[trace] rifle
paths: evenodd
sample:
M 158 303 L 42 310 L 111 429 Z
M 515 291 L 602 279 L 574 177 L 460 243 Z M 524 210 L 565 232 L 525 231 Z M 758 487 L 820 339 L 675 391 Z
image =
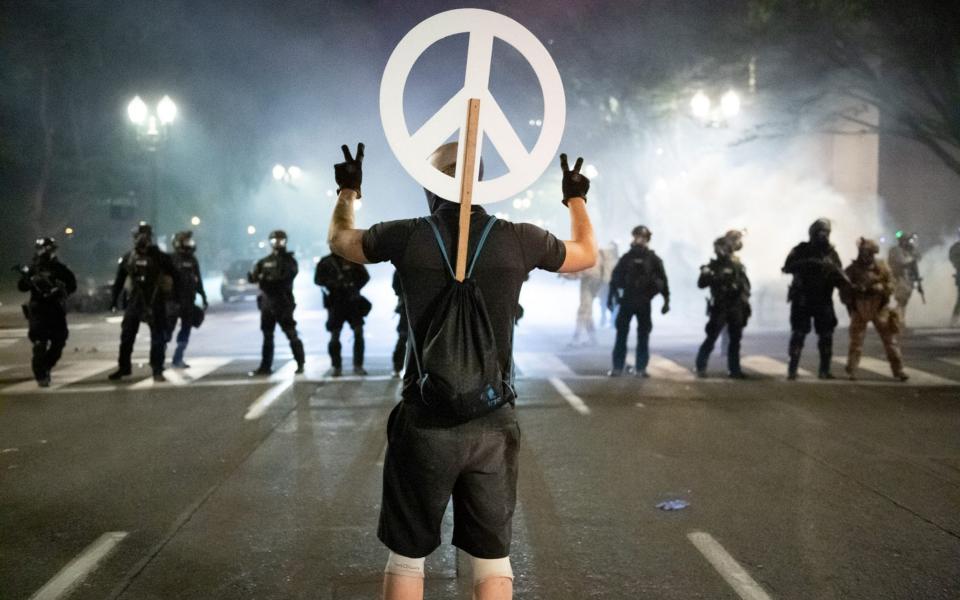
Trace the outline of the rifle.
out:
M 926 304 L 925 293 L 922 282 L 922 278 L 916 279 L 916 288 L 919 295 L 921 299 L 923 304 Z

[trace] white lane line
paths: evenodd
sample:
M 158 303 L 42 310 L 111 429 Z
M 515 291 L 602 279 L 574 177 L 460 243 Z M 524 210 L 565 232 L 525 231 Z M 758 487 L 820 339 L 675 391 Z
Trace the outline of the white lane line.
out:
M 910 378 L 909 383 L 915 385 L 946 386 L 953 386 L 958 384 L 958 382 L 924 371 L 917 369 L 908 367 L 904 367 L 904 371 Z M 859 365 L 861 369 L 881 375 L 892 376 L 889 364 L 887 361 L 870 357 L 862 357 Z M 845 363 L 845 359 L 836 359 L 836 362 Z
M 31 380 L 5 387 L 0 392 L 6 394 L 39 393 L 48 393 L 101 373 L 111 368 L 116 363 L 106 360 L 91 360 L 65 364 L 62 368 L 55 368 L 52 373 L 51 384 L 49 388 L 39 388 L 35 381 Z
M 283 366 L 272 373 L 269 378 L 269 381 L 274 382 L 292 380 L 295 375 L 296 366 L 296 362 L 292 360 L 286 362 Z
M 675 362 L 660 355 L 655 354 L 651 356 L 647 371 L 654 378 L 675 381 L 692 381 L 696 379 L 694 373 L 689 369 Z
M 519 370 L 527 377 L 536 375 L 543 376 L 570 377 L 576 375 L 561 359 L 554 354 L 541 352 L 518 352 L 514 354 L 514 360 Z
M 571 407 L 581 414 L 586 415 L 590 414 L 591 412 L 582 399 L 577 396 L 563 381 L 556 377 L 550 377 L 549 381 L 560 395 L 571 405 Z
M 706 559 L 743 600 L 771 600 L 769 595 L 765 591 L 733 557 L 708 533 L 697 531 L 688 533 L 687 537 Z
M 5 329 L 0 329 L 0 338 L 25 338 L 28 333 L 28 328 L 7 328 Z
M 960 366 L 960 357 L 942 357 L 938 359 L 942 362 L 956 366 Z
M 786 378 L 788 367 L 787 363 L 764 355 L 749 355 L 741 358 L 741 365 L 751 371 L 759 373 L 766 376 L 781 378 Z M 810 371 L 800 368 L 797 373 L 802 377 L 813 377 Z
M 260 418 L 272 404 L 294 385 L 294 381 L 292 377 L 269 388 L 269 389 L 252 403 L 244 417 L 247 420 L 254 420 Z
M 127 536 L 127 532 L 106 532 L 68 564 L 39 590 L 31 596 L 29 600 L 56 600 L 65 597 L 91 573 L 95 570 L 99 563 L 110 554 L 117 544 Z

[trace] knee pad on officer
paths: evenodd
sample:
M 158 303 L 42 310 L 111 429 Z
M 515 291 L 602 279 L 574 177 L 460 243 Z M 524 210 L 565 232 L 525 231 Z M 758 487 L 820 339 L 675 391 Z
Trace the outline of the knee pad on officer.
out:
M 495 559 L 484 559 L 475 557 L 470 555 L 473 577 L 473 585 L 476 586 L 489 579 L 498 577 L 507 578 L 513 581 L 514 577 L 509 556 Z
M 388 558 L 385 573 L 397 576 L 401 576 L 419 578 L 424 578 L 424 570 L 425 558 L 410 558 L 395 553 L 391 551 Z

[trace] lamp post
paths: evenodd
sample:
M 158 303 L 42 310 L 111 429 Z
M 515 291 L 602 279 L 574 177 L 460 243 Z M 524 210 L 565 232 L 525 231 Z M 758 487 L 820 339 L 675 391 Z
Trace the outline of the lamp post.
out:
M 163 144 L 167 141 L 169 127 L 177 117 L 177 106 L 169 96 L 164 95 L 153 110 L 137 95 L 127 105 L 127 114 L 136 131 L 137 140 L 143 150 L 150 154 L 151 182 L 151 198 L 150 221 L 153 226 L 159 229 L 159 173 L 158 154 Z
M 698 90 L 691 99 L 690 108 L 693 115 L 704 125 L 714 127 L 727 126 L 728 120 L 737 116 L 741 109 L 741 102 L 739 94 L 734 89 L 730 89 L 722 95 L 718 104 L 714 103 L 708 95 L 702 90 Z

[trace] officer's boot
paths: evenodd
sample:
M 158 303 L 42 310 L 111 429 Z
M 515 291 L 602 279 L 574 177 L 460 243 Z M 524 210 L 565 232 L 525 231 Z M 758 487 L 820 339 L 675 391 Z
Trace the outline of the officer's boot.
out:
M 804 343 L 805 334 L 794 331 L 791 336 L 788 348 L 789 361 L 787 377 L 789 381 L 797 378 L 798 369 Z
M 707 376 L 707 366 L 710 354 L 712 350 L 712 346 L 705 341 L 700 347 L 696 357 L 695 364 L 697 376 L 703 378 Z
M 31 367 L 39 387 L 48 387 L 50 382 L 49 375 L 46 365 L 47 344 L 46 340 L 37 340 L 33 342 Z
M 367 371 L 363 367 L 365 347 L 362 326 L 354 328 L 353 362 L 354 366 L 354 374 L 359 375 L 368 375 Z
M 298 336 L 294 335 L 290 340 L 291 351 L 297 364 L 296 374 L 300 374 L 304 373 L 305 357 L 305 352 L 303 342 Z
M 175 350 L 172 359 L 172 364 L 174 367 L 184 369 L 189 368 L 189 365 L 184 362 L 183 357 L 188 343 L 182 342 L 177 342 Z
M 333 336 L 328 344 L 328 351 L 331 361 L 331 375 L 334 377 L 338 377 L 342 375 L 342 367 L 341 344 L 338 338 L 333 338 Z
M 742 370 L 740 360 L 740 340 L 735 336 L 730 335 L 728 339 L 727 358 L 729 377 L 733 379 L 747 379 L 747 375 Z
M 832 354 L 832 333 L 830 334 L 824 334 L 819 337 L 818 343 L 818 347 L 820 358 L 818 373 L 819 379 L 835 379 L 831 372 Z

